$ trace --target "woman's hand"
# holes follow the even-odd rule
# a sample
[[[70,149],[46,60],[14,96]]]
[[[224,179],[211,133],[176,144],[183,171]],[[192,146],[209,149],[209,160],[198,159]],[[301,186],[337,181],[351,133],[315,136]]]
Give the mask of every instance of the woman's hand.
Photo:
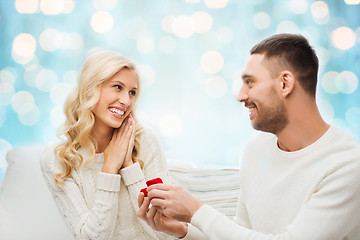
[[[133,163],[132,154],[134,146],[135,134],[135,124],[134,120],[131,115],[130,113],[128,118],[131,119],[132,126],[130,127],[131,135],[128,147],[126,154],[126,156],[121,168],[124,168],[132,165]]]
[[[152,229],[166,233],[174,236],[178,238],[183,238],[187,234],[188,228],[187,223],[180,222],[174,219],[169,218],[164,215],[154,207],[149,208],[150,203],[149,198],[145,197],[143,193],[139,193],[138,201],[139,209],[137,213],[138,217],[145,221]]]
[[[110,173],[113,174],[117,174],[125,162],[126,166],[130,166],[133,162],[131,156],[134,143],[134,136],[135,130],[134,123],[130,114],[126,119],[125,119],[120,128],[114,130],[112,138],[104,152],[104,164],[102,168],[102,172]]]

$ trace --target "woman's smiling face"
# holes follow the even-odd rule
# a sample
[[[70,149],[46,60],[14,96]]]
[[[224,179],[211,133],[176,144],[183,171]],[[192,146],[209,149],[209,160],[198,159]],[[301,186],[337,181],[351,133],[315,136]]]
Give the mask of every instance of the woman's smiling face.
[[[111,130],[115,128],[119,128],[124,120],[129,114],[132,110],[135,102],[135,97],[137,93],[139,84],[138,80],[138,76],[135,71],[127,68],[123,68],[117,73],[112,77],[104,82],[101,88],[100,96],[99,100],[92,110],[95,116],[95,122],[94,129],[102,131]]]

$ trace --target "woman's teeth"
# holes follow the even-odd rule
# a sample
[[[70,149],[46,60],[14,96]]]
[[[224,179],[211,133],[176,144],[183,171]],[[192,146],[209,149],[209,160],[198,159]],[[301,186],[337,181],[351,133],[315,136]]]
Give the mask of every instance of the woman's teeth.
[[[111,112],[116,114],[120,116],[123,116],[125,112],[115,108],[109,108],[109,109]]]

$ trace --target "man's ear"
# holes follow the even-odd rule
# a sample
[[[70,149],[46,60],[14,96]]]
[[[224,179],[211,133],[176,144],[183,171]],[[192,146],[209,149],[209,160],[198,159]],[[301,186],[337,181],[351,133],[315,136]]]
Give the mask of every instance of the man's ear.
[[[283,97],[286,97],[291,94],[295,86],[295,78],[293,73],[289,71],[284,71],[282,72],[281,72],[280,76],[281,92]]]

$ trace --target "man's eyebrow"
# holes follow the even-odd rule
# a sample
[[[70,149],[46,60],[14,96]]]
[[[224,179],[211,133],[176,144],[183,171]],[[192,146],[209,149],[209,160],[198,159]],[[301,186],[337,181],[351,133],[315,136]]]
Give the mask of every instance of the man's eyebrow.
[[[252,75],[246,74],[242,74],[241,77],[243,79],[252,78]]]

